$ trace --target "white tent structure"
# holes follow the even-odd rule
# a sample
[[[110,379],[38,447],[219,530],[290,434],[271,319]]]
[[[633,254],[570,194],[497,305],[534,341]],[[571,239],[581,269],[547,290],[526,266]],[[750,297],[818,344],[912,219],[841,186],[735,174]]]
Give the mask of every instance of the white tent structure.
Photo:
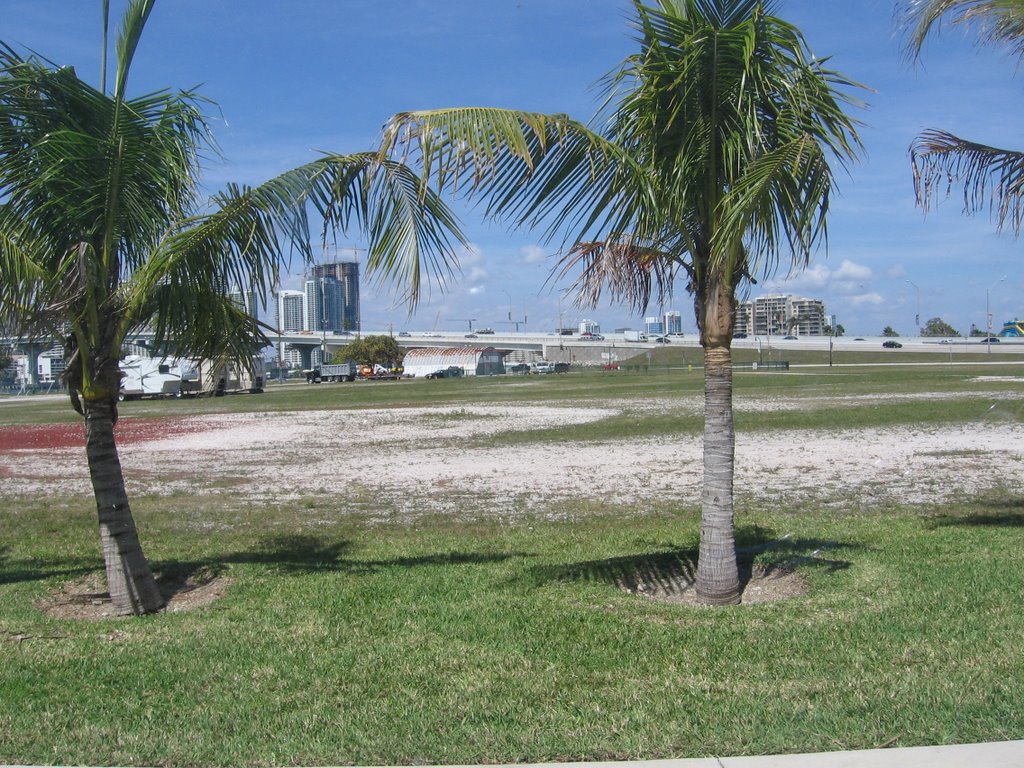
[[[410,349],[403,360],[404,375],[422,378],[432,373],[454,367],[461,368],[464,376],[489,375],[502,375],[506,373],[504,363],[504,353],[492,347],[431,347]]]

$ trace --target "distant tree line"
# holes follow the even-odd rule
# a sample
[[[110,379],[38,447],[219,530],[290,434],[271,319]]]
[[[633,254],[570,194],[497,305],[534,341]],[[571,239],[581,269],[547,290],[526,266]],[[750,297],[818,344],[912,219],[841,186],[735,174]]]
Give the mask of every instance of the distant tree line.
[[[959,337],[961,334],[939,317],[935,317],[928,320],[922,330],[921,335],[925,337]]]
[[[961,337],[960,333],[940,317],[935,317],[928,320],[921,330],[921,337]],[[895,330],[890,326],[886,326],[882,331],[882,337],[897,337],[901,334]],[[972,326],[971,336],[986,335],[984,331],[980,331]]]

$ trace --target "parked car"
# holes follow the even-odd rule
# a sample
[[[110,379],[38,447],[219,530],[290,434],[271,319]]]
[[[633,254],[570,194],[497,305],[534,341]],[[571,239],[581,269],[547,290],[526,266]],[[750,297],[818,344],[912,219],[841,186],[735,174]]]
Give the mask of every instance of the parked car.
[[[571,367],[569,362],[556,362],[554,365],[554,373],[559,374],[564,373],[568,373]]]
[[[448,368],[435,370],[434,372],[425,375],[425,379],[461,378],[464,374],[463,368],[457,366],[449,366]]]
[[[882,343],[883,348],[896,349],[902,348],[903,345],[899,342],[892,340],[888,340]]]
[[[745,339],[749,336],[745,333],[736,333],[733,335],[733,339]]]

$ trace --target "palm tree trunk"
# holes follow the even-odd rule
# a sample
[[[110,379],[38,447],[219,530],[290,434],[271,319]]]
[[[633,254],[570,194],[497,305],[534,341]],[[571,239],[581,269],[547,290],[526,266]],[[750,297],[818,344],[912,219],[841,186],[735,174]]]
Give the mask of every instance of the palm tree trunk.
[[[714,276],[706,282],[697,297],[698,316],[701,322],[701,335],[705,353],[705,386],[702,513],[696,589],[699,601],[711,605],[738,604],[741,594],[735,544],[733,493],[735,440],[733,420],[732,395],[733,390],[731,344],[735,310],[735,290],[720,277]]]
[[[164,602],[142,550],[128,501],[123,475],[113,434],[116,404],[108,401],[85,401],[87,459],[97,507],[99,526],[109,591],[116,613],[121,615],[150,613],[161,608]]]
[[[732,363],[730,347],[713,347],[705,351],[705,426],[704,430],[702,515],[697,578],[697,595],[702,602],[713,605],[734,604],[740,602],[740,588],[734,534],[733,485],[735,445],[732,404]]]

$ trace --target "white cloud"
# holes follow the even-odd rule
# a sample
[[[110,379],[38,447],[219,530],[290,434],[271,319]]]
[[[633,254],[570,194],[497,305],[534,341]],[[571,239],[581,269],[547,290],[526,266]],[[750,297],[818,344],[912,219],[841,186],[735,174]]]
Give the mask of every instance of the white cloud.
[[[523,257],[524,262],[529,264],[542,263],[548,258],[548,254],[546,250],[536,245],[529,245],[521,248],[520,251]]]
[[[834,279],[848,281],[863,281],[870,280],[874,274],[869,267],[857,264],[849,260],[844,259],[837,270],[831,274]]]
[[[884,273],[886,277],[895,279],[896,278],[902,278],[907,275],[906,271],[902,265],[896,265],[888,269],[885,273]]]
[[[468,293],[471,295],[479,295],[485,293],[486,290],[484,286],[477,285],[469,288]]]
[[[819,290],[827,285],[830,275],[828,268],[823,265],[814,265],[801,272],[784,278],[774,278],[765,282],[764,287],[765,291],[794,291]]]
[[[850,297],[847,299],[853,306],[857,307],[867,305],[879,305],[884,303],[883,297],[877,293],[869,293]]]
[[[815,264],[800,272],[781,280],[770,280],[765,285],[765,291],[794,292],[812,293],[828,290],[840,294],[856,294],[865,290],[866,284],[873,278],[873,272],[869,267],[844,259],[836,269],[829,269],[825,264]]]
[[[480,249],[476,245],[470,244],[471,245],[460,248],[458,254],[458,260],[460,267],[465,268],[465,267],[481,263],[483,260],[483,255]]]

